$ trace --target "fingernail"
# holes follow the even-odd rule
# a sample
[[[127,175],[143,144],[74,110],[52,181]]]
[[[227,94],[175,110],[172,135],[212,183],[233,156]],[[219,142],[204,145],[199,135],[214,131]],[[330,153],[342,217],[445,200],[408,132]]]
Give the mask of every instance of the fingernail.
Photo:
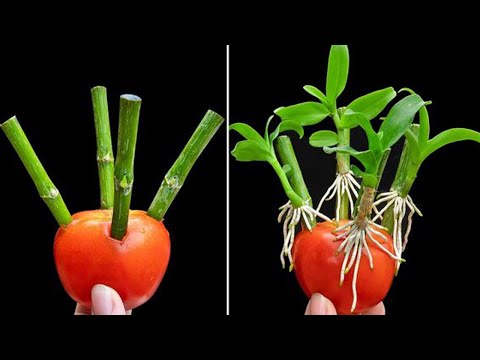
[[[92,301],[92,311],[94,315],[111,315],[113,308],[113,301],[111,289],[106,286],[102,285],[95,285],[92,289],[91,295]]]

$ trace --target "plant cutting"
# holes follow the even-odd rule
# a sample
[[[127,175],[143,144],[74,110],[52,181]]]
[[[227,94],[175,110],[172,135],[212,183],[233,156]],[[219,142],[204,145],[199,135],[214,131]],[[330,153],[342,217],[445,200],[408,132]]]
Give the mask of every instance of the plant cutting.
[[[212,111],[208,111],[164,179],[148,211],[130,210],[134,176],[133,171],[137,133],[140,114],[141,99],[133,94],[120,96],[119,128],[116,160],[113,156],[106,88],[99,86],[91,90],[97,141],[97,160],[100,188],[100,209],[84,211],[71,215],[58,190],[48,176],[15,116],[3,123],[1,127],[20,158],[38,190],[40,196],[47,205],[59,226],[54,243],[54,257],[57,271],[63,287],[73,300],[85,306],[91,307],[90,291],[95,284],[102,284],[112,287],[119,293],[127,311],[140,306],[151,298],[162,280],[168,265],[170,254],[170,237],[163,220],[167,211],[184,182],[189,172],[224,120],[221,116]]]
[[[428,117],[427,106],[432,103],[412,92],[393,105],[377,127],[375,121],[398,94],[391,86],[360,97],[344,107],[338,107],[338,98],[346,87],[349,68],[349,55],[347,45],[333,45],[330,52],[325,93],[313,86],[303,87],[307,92],[317,98],[320,102],[309,102],[278,108],[273,112],[282,120],[273,134],[263,139],[252,129],[241,123],[231,125],[230,129],[239,132],[246,140],[238,142],[231,154],[239,161],[266,161],[271,164],[280,179],[288,199],[287,203],[280,207],[279,223],[283,221],[283,234],[284,238],[281,256],[282,266],[286,257],[290,262],[290,270],[294,271],[300,286],[308,297],[317,291],[330,299],[341,314],[360,313],[382,301],[387,294],[400,263],[404,262],[399,244],[410,232],[412,212],[407,223],[407,233],[402,237],[403,221],[407,208],[414,212],[418,210],[407,194],[422,162],[435,150],[453,141],[470,140],[480,142],[480,133],[466,129],[452,129],[428,141]],[[304,180],[290,139],[287,135],[277,136],[280,132],[294,130],[302,139],[305,127],[317,125],[327,118],[333,119],[336,131],[316,130],[309,138],[310,145],[324,150],[328,154],[336,153],[337,161],[336,178],[319,201],[317,208],[311,208],[312,201]],[[395,180],[390,192],[376,196],[387,161],[394,145],[405,136],[406,142]],[[357,136],[352,130],[363,132],[368,141],[368,148],[360,151],[353,148],[350,143],[351,138]],[[335,211],[331,219],[321,211],[325,201],[335,199]],[[412,124],[418,112],[420,116],[420,125]]]

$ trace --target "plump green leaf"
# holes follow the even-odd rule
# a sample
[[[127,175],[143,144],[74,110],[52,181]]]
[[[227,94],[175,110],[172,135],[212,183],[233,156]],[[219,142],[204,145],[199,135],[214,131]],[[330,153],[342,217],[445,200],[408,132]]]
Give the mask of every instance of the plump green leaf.
[[[329,103],[327,98],[325,94],[317,88],[313,86],[309,85],[307,85],[303,87],[304,90],[311,95],[317,98],[323,103],[326,105],[330,104]]]
[[[388,149],[398,141],[405,133],[411,124],[415,115],[421,107],[426,104],[419,95],[409,95],[394,105],[386,117],[379,130],[383,132],[383,136],[381,142],[384,149]]]
[[[328,154],[335,152],[343,153],[348,154],[360,161],[365,168],[365,172],[370,173],[374,173],[377,167],[377,163],[375,155],[373,154],[371,150],[363,151],[358,151],[348,146],[341,146],[337,147],[324,147],[324,151]]]
[[[469,129],[461,128],[454,128],[445,131],[436,136],[428,142],[426,147],[422,150],[422,161],[426,159],[430,155],[434,152],[446,145],[461,141],[471,140],[480,143],[480,133]]]
[[[344,45],[333,45],[330,50],[328,66],[326,86],[326,95],[329,103],[335,105],[338,97],[343,91],[346,85],[349,71],[349,57],[348,46]]]
[[[262,145],[262,147],[265,143],[264,140],[260,134],[250,126],[246,124],[242,123],[237,123],[230,125],[229,129],[232,130],[236,131],[245,138],[245,139],[250,140]]]
[[[285,121],[282,121],[270,136],[269,140],[271,144],[276,138],[277,138],[280,133],[287,131],[294,131],[299,135],[300,139],[304,136],[304,130],[302,126],[296,122],[294,121],[289,120]]]
[[[346,109],[344,113],[341,115],[340,119],[339,128],[342,129],[351,129],[356,128],[359,124],[357,117],[364,117],[364,115],[351,111],[353,110]]]
[[[231,153],[236,159],[238,161],[246,162],[255,161],[265,161],[269,162],[274,160],[274,159],[270,152],[263,147],[258,144],[258,143],[251,140],[244,140],[237,143],[234,149]]]
[[[302,126],[306,126],[313,125],[317,124],[323,120],[328,116],[330,112],[324,105],[317,102],[306,102],[286,107],[282,107],[275,110],[274,113],[280,117],[284,121],[294,121]]]
[[[373,119],[379,115],[385,108],[396,96],[396,91],[391,87],[389,87],[384,89],[375,91],[358,98],[349,104],[347,108],[351,110],[355,113],[360,113],[364,115],[368,121]]]
[[[314,133],[310,136],[309,141],[310,145],[317,148],[333,146],[338,144],[338,136],[335,132],[323,130],[324,131],[319,131]]]

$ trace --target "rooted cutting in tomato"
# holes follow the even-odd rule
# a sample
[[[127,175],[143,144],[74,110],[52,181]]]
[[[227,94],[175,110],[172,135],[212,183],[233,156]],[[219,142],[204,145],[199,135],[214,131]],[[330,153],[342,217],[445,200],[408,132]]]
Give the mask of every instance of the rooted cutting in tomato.
[[[55,237],[54,246],[54,258],[60,279],[67,293],[77,302],[83,305],[90,306],[91,302],[90,296],[92,287],[96,284],[103,284],[109,286],[117,291],[122,299],[127,310],[138,307],[148,300],[156,291],[166,271],[170,254],[170,241],[169,234],[162,221],[158,221],[149,216],[143,211],[130,211],[127,233],[122,240],[113,239],[110,235],[112,211],[108,210],[95,210],[81,212],[73,215],[71,223],[65,227],[59,228]]]
[[[84,211],[71,216],[59,192],[46,173],[15,116],[5,122],[1,126],[34,182],[40,195],[51,211],[60,226],[54,241],[54,257],[58,274],[62,284],[73,300],[85,306],[91,306],[91,290],[94,285],[101,284],[109,286],[118,292],[127,310],[140,306],[152,297],[162,280],[168,265],[170,254],[170,241],[169,234],[163,223],[163,218],[194,164],[225,119],[209,109],[180,155],[165,176],[158,191],[147,212],[130,209],[133,181],[133,169],[141,99],[133,94],[120,96],[119,129],[116,162],[113,155],[105,87],[96,87],[91,90],[97,139],[97,160],[100,184],[100,210]]]
[[[347,45],[332,45],[329,56],[325,92],[308,84],[303,89],[317,99],[289,106],[277,108],[274,112],[282,120],[273,133],[268,132],[273,116],[268,119],[264,137],[247,124],[236,123],[229,126],[246,139],[236,144],[231,154],[239,161],[266,161],[272,166],[280,180],[288,200],[280,209],[278,222],[283,222],[283,244],[280,259],[284,269],[287,259],[307,297],[317,291],[333,301],[339,313],[359,313],[383,301],[401,264],[405,261],[402,257],[412,226],[412,215],[421,213],[408,194],[423,161],[436,150],[450,143],[466,140],[480,141],[480,132],[459,128],[448,130],[429,140],[430,127],[427,107],[431,102],[426,101],[409,89],[401,89],[411,93],[396,103],[382,120],[378,130],[374,130],[372,120],[379,116],[398,93],[391,87],[371,92],[342,107],[338,106],[338,99],[346,87],[349,70],[349,54]],[[293,130],[302,138],[306,127],[318,124],[328,118],[332,118],[336,131],[322,130],[314,132],[309,139],[310,146],[323,149],[327,154],[336,153],[336,178],[320,200],[316,208],[312,207],[313,202],[307,188],[289,136],[279,136],[281,131]],[[406,140],[394,181],[389,192],[378,194],[381,179],[392,148],[404,136]],[[362,151],[351,148],[352,131],[356,128],[362,129],[368,141],[368,148]],[[322,207],[328,200],[335,200],[335,211],[332,219],[322,213]],[[418,111],[420,124],[412,124]],[[303,230],[295,237],[299,224]],[[355,165],[350,163],[352,157],[359,162]],[[317,226],[317,217],[325,221]],[[361,184],[355,179],[361,177]],[[405,218],[407,226],[404,232]]]
[[[353,262],[344,265],[345,255],[338,251],[342,241],[335,238],[340,234],[335,232],[337,224],[333,222],[321,222],[311,232],[307,229],[303,230],[296,236],[293,251],[294,268],[296,277],[302,289],[309,298],[315,293],[321,293],[332,301],[339,314],[347,314],[351,313],[352,302],[356,302],[354,313],[360,313],[382,301],[388,293],[395,274],[395,263],[391,257],[374,244],[371,240],[367,240],[372,261],[373,269],[368,261],[362,261],[358,263],[358,269]],[[393,253],[393,245],[391,237],[385,231],[379,230],[388,238],[387,242],[377,235],[373,235],[374,239],[380,243],[389,251]],[[361,251],[361,256],[369,258],[367,251],[365,247]],[[339,276],[341,272],[347,273],[342,284]],[[356,284],[356,291],[352,291],[353,284]],[[358,299],[353,299],[355,292]],[[343,221],[339,225],[343,225],[347,222]],[[356,277],[356,282],[352,281]]]

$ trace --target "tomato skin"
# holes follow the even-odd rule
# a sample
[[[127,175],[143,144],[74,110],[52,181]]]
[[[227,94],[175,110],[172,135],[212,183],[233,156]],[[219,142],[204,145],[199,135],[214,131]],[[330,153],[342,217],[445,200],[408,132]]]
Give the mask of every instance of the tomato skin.
[[[58,274],[64,288],[73,300],[85,306],[91,306],[91,289],[96,284],[103,284],[111,287],[117,291],[121,297],[127,310],[140,306],[152,297],[159,285],[164,275],[168,265],[170,254],[170,241],[169,234],[162,221],[158,221],[150,217],[143,211],[132,210],[129,214],[128,229],[123,241],[117,241],[109,236],[112,216],[112,210],[92,210],[74,214],[72,223],[58,230],[54,242],[54,258]]]
[[[331,222],[321,222],[311,232],[305,229],[296,236],[293,249],[294,270],[298,281],[305,294],[310,298],[313,293],[320,293],[330,299],[335,306],[339,314],[351,314],[351,308],[353,299],[352,282],[354,271],[353,267],[346,275],[343,285],[339,284],[342,264],[344,257],[344,251],[336,256],[336,252],[342,241],[335,241],[337,235],[333,233],[337,227],[344,225],[347,221],[341,221],[339,226]],[[368,258],[365,249],[362,249],[362,255],[359,268],[357,282],[357,303],[354,313],[360,313],[382,301],[390,289],[395,273],[395,261],[369,240],[366,241],[372,254],[374,269],[370,269]],[[376,234],[374,238],[393,254],[393,240],[386,231],[376,229],[388,237],[386,242]]]

